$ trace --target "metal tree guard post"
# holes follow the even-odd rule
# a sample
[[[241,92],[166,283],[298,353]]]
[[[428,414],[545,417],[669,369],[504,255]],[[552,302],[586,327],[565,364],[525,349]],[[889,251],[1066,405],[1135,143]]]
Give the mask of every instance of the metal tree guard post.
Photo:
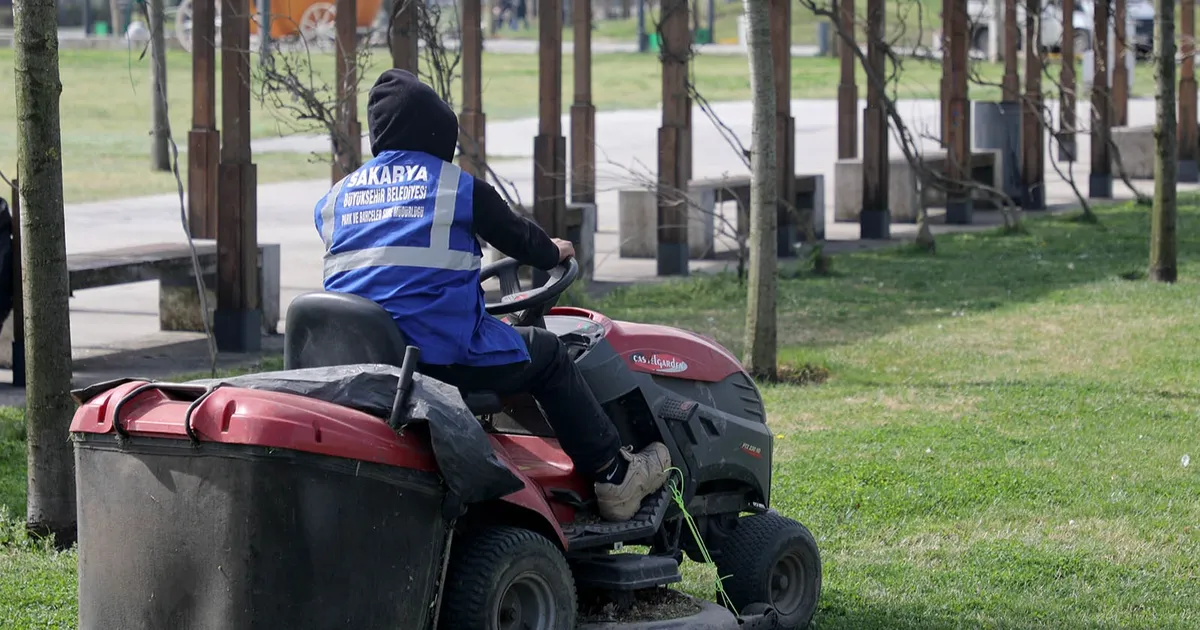
[[[194,0],[192,7],[193,24],[191,33],[192,49],[192,127],[188,134],[188,205],[189,231],[194,238],[211,239],[216,238],[220,137],[216,122],[216,64],[214,43],[216,34],[214,24],[216,3],[223,0]]]
[[[1111,118],[1112,112],[1109,85],[1108,56],[1109,9],[1111,0],[1096,0],[1094,5],[1093,44],[1092,119],[1091,148],[1091,166],[1089,178],[1089,198],[1112,198],[1112,172],[1110,140],[1111,136]]]
[[[1123,127],[1128,125],[1129,76],[1126,61],[1127,54],[1126,15],[1126,0],[1114,0],[1114,63],[1112,71],[1112,126],[1117,127]]]
[[[860,215],[860,238],[885,240],[890,238],[890,224],[888,138],[889,127],[885,111],[882,79],[885,75],[885,0],[867,0],[868,82],[867,101],[864,113],[863,134],[863,200]]]
[[[856,45],[856,36],[855,5],[854,0],[839,0],[840,26],[842,34],[839,57],[840,75],[837,98],[838,104],[838,159],[850,159],[858,156],[858,92],[856,82],[856,67],[859,60],[854,52]]]
[[[534,214],[536,222],[553,237],[566,238],[566,139],[562,135],[561,123],[562,105],[562,0],[541,0],[539,24],[539,132],[534,141]]]
[[[222,119],[224,132],[220,166],[218,219],[216,228],[218,258],[217,271],[217,307],[214,317],[214,331],[219,351],[256,352],[261,348],[261,313],[259,309],[256,186],[256,168],[252,161],[250,142],[250,19],[250,0],[222,0]]]
[[[483,41],[481,21],[482,0],[463,0],[462,74],[463,108],[460,118],[460,145],[462,153],[459,163],[463,170],[479,178],[486,177],[486,117],[482,103],[482,53]]]
[[[798,217],[794,211],[796,202],[794,157],[795,153],[795,139],[794,120],[791,114],[791,23],[792,11],[791,0],[770,0],[771,22],[770,30],[776,98],[776,124],[777,194],[782,203],[777,203],[777,256],[783,258],[796,256],[795,250],[799,235]],[[823,212],[824,208],[817,208],[813,212]]]
[[[1197,163],[1200,139],[1197,127],[1197,85],[1195,77],[1195,0],[1180,0],[1181,26],[1180,46],[1182,59],[1178,93],[1178,157],[1177,182],[1200,182],[1200,170]]]
[[[689,273],[687,185],[690,173],[690,154],[688,126],[690,105],[687,83],[689,37],[687,0],[664,0],[660,27],[662,54],[662,125],[659,130],[658,141],[659,153],[658,157],[657,272],[659,276],[685,276]]]
[[[1063,37],[1061,45],[1060,82],[1060,130],[1058,136],[1060,161],[1074,162],[1077,158],[1076,153],[1076,90],[1077,83],[1075,63],[1075,34],[1073,20],[1067,19],[1063,21]],[[1075,0],[1062,0],[1062,15],[1074,15]]]
[[[1022,180],[1023,184],[1022,207],[1027,210],[1045,210],[1044,157],[1044,130],[1041,117],[1043,109],[1042,78],[1042,57],[1038,54],[1026,54],[1025,105],[1022,120]],[[1036,50],[1040,39],[1040,26],[1041,0],[1027,0],[1025,41],[1027,51]]]
[[[945,172],[952,185],[947,193],[946,222],[952,224],[971,224],[973,219],[973,205],[970,189],[958,183],[970,180],[971,142],[970,103],[968,97],[969,27],[966,4],[960,0],[944,0],[943,6],[948,22],[944,30],[948,34],[943,51],[943,81],[946,102],[943,110],[947,116],[943,126],[948,154],[945,164]]]

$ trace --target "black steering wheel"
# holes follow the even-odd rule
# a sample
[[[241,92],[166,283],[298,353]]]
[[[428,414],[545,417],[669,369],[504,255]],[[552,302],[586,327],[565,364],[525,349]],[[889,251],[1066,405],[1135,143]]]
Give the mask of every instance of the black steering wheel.
[[[487,265],[480,270],[480,283],[496,277],[500,281],[502,297],[499,302],[485,304],[485,311],[494,316],[516,314],[510,323],[514,325],[533,325],[543,317],[557,301],[558,297],[579,277],[579,266],[574,257],[570,257],[548,272],[548,279],[539,287],[526,290],[522,288],[518,272],[524,265],[516,259],[506,258]],[[539,270],[535,270],[534,279],[536,284]]]

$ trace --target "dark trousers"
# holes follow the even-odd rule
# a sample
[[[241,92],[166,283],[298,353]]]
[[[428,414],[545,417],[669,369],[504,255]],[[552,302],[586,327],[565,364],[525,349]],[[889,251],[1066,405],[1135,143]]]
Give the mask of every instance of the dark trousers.
[[[421,365],[420,372],[466,391],[492,391],[501,396],[528,392],[540,403],[560,445],[582,475],[592,477],[616,457],[620,449],[619,434],[588,386],[556,335],[542,328],[530,327],[515,327],[526,343],[530,357],[530,362],[495,366],[479,367],[455,365],[447,366]]]

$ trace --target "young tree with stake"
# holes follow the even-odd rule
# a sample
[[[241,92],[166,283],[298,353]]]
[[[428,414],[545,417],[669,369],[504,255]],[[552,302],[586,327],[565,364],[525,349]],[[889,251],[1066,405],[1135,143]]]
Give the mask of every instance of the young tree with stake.
[[[749,58],[753,113],[752,126],[749,266],[744,365],[753,376],[773,379],[777,376],[776,279],[777,260],[776,237],[778,204],[777,190],[775,120],[776,102],[770,34],[770,0],[742,0],[749,20]]]

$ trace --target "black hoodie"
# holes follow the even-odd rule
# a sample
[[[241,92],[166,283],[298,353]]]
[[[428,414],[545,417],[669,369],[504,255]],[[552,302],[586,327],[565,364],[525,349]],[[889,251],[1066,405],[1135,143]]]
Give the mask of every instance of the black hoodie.
[[[451,108],[429,87],[407,70],[390,69],[383,72],[369,93],[367,114],[372,153],[377,156],[384,151],[415,151],[429,154],[447,162],[453,162],[459,131],[457,117]],[[558,249],[544,231],[535,223],[514,213],[491,184],[474,177],[473,198],[473,227],[478,236],[504,254],[536,268],[549,270],[559,263]]]

